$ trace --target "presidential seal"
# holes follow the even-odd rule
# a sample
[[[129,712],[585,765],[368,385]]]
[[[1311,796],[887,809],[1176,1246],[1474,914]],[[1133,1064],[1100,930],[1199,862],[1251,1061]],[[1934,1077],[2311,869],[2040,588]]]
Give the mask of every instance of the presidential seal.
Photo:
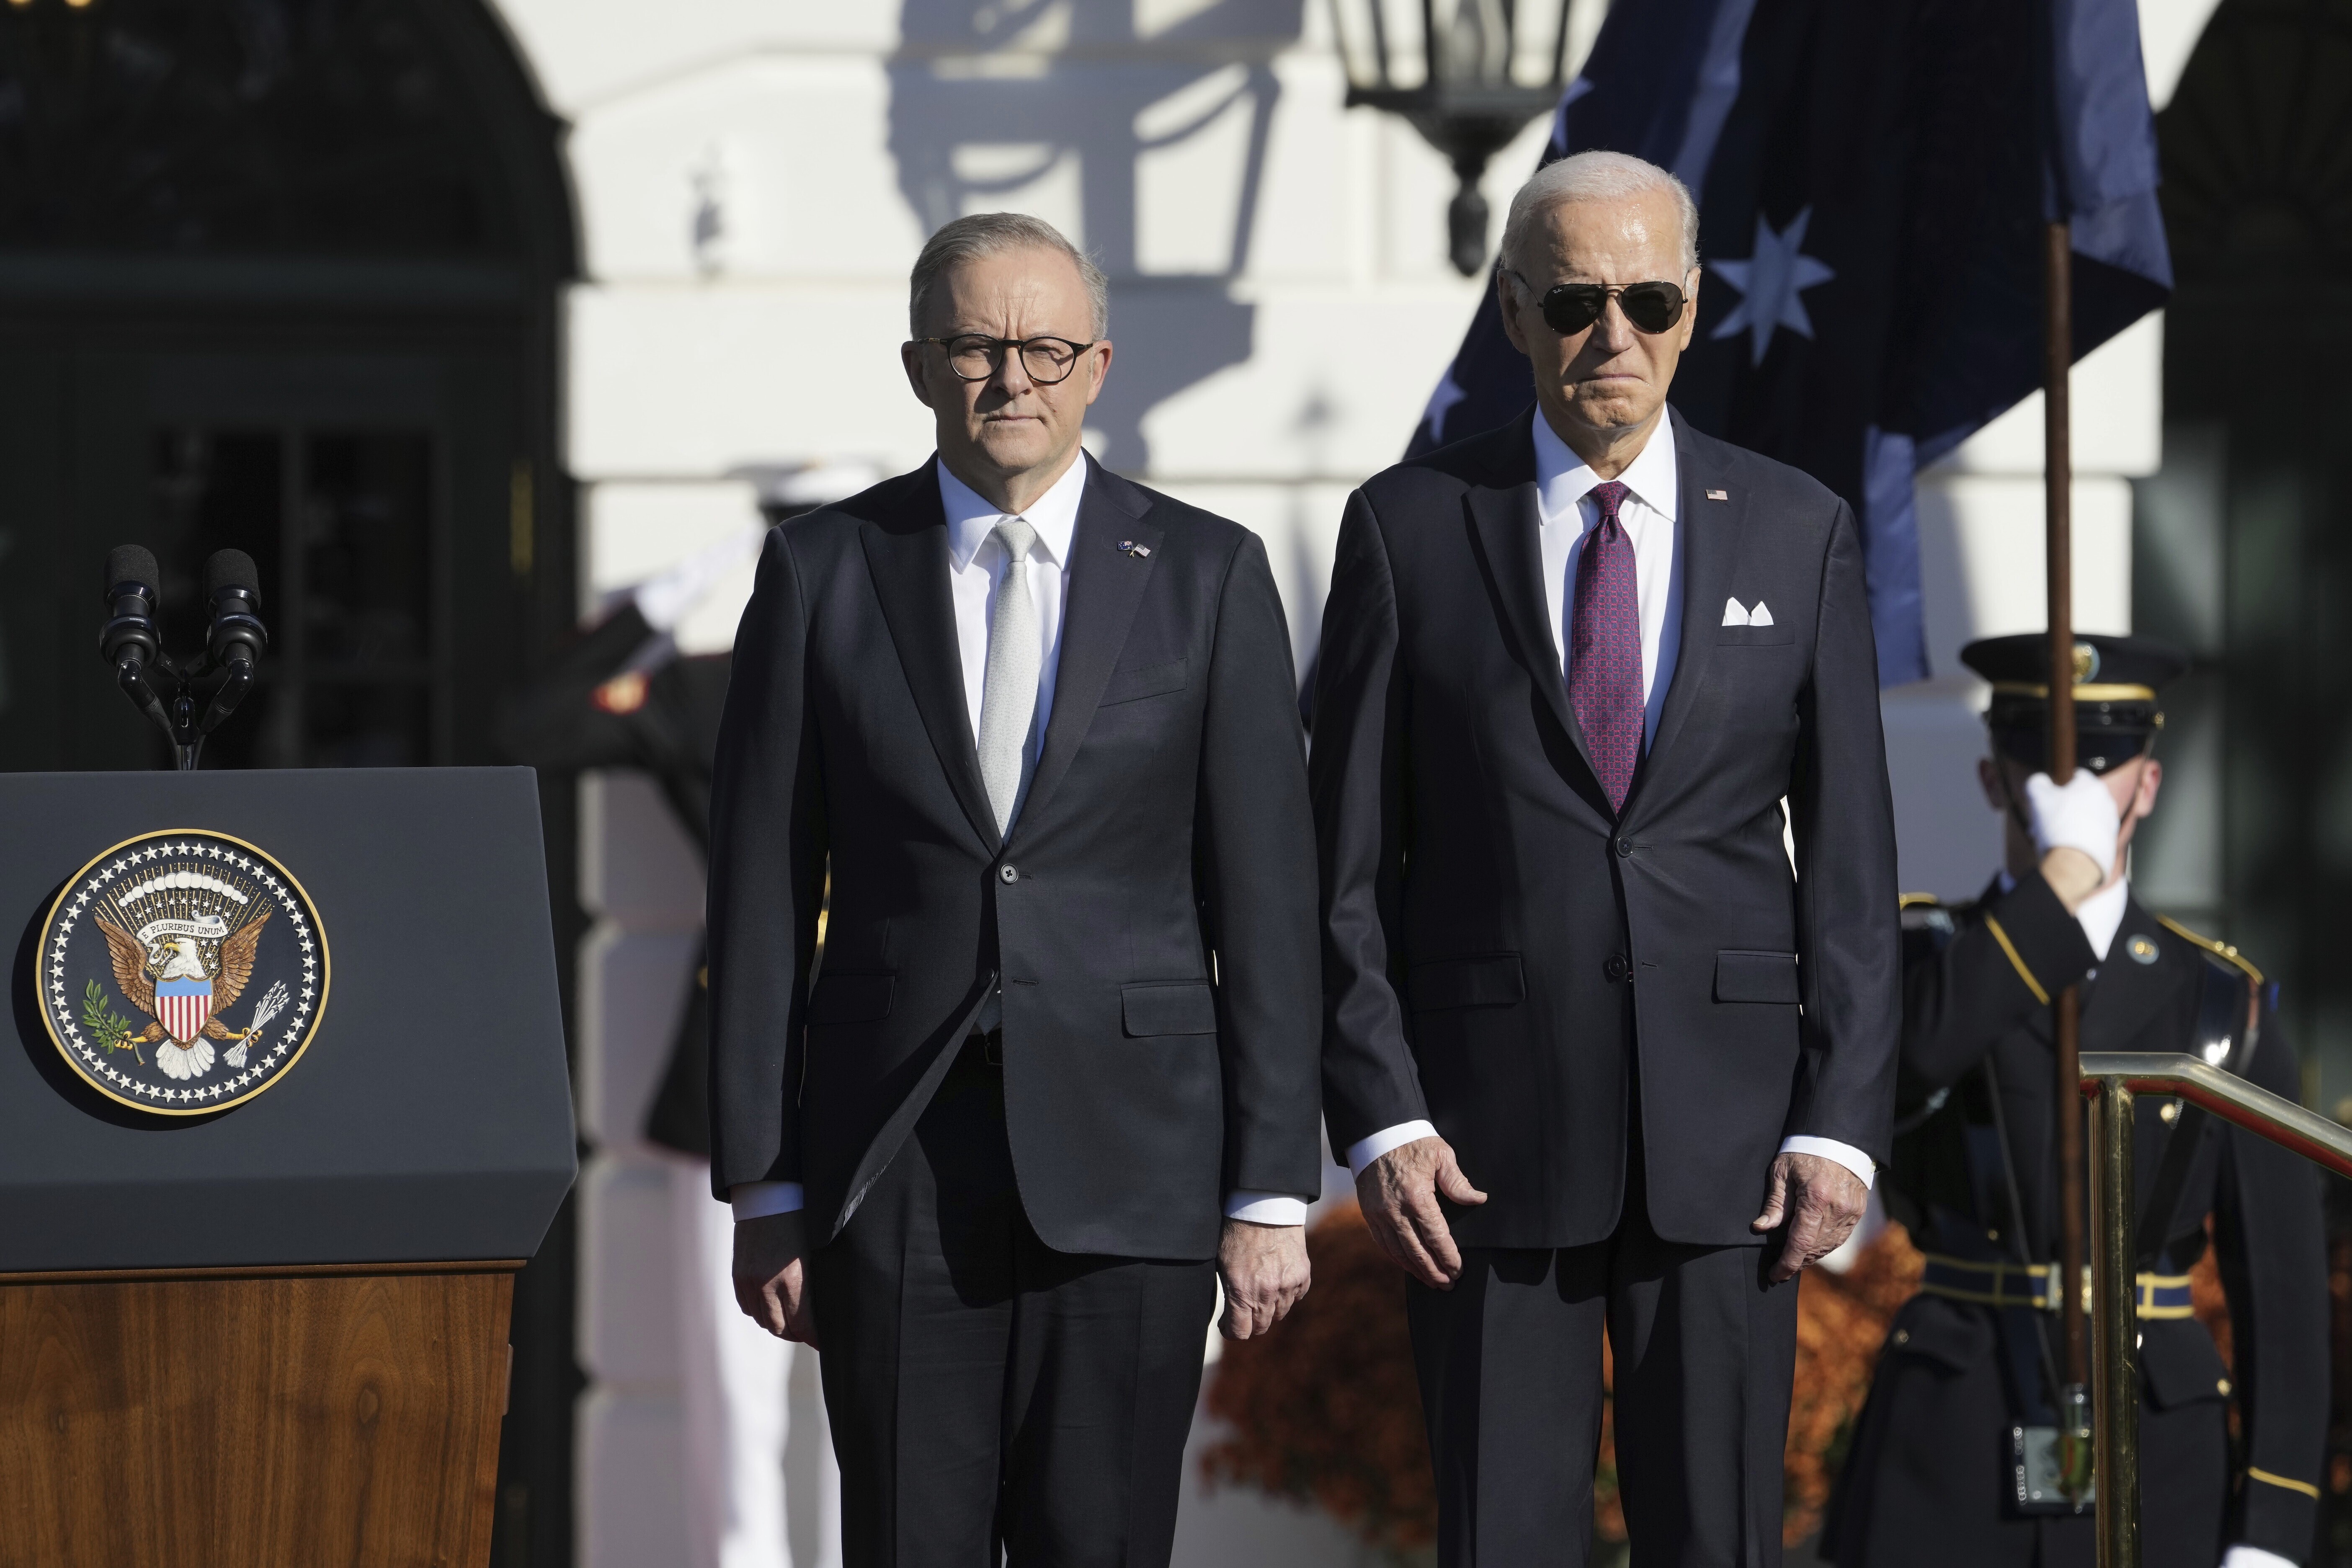
[[[327,944],[315,908],[297,880],[269,855],[239,839],[204,829],[145,834],[101,852],[68,881],[47,916],[39,954],[39,991],[47,1029],[70,1068],[109,1099],[160,1115],[216,1112],[251,1099],[283,1078],[307,1048],[323,1010],[331,974]]]

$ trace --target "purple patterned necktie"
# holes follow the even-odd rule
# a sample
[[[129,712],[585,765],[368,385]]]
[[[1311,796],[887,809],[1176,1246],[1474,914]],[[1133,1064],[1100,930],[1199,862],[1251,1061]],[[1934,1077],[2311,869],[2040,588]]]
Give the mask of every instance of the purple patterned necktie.
[[[1595,769],[1613,808],[1622,810],[1638,762],[1644,716],[1641,630],[1633,547],[1620,520],[1620,507],[1630,492],[1627,485],[1610,480],[1589,491],[1600,509],[1600,524],[1586,537],[1579,561],[1574,589],[1568,679],[1570,697]]]

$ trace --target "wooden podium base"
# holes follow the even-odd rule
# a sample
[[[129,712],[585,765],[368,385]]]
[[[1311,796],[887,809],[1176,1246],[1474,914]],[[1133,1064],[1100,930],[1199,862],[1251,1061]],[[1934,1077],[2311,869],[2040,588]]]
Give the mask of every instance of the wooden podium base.
[[[499,1443],[511,1359],[508,1338],[515,1261],[0,1275],[0,1568],[254,1568],[257,1565],[484,1568],[489,1553]]]

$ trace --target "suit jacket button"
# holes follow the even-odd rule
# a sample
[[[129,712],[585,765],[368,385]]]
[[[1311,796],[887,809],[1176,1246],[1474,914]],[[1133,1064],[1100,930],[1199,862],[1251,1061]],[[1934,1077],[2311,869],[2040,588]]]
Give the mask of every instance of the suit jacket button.
[[[1019,880],[1019,872],[1013,864],[1007,863],[1000,867],[999,875],[1002,881],[1007,884],[1013,884]]]
[[[1629,858],[1633,855],[1634,847],[1633,841],[1628,837],[1621,837],[1616,840],[1615,847],[1617,854],[1622,858]]]
[[[1628,973],[1629,966],[1626,957],[1621,953],[1611,953],[1604,963],[1604,974],[1611,983],[1622,982]]]

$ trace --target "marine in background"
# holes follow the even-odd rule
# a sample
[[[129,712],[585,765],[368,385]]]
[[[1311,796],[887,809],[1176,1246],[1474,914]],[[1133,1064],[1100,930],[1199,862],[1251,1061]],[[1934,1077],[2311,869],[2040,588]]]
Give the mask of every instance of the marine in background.
[[[604,616],[556,651],[503,712],[498,738],[513,761],[548,770],[634,769],[654,781],[701,861],[707,859],[710,786],[718,729],[731,666],[730,654],[681,655],[671,633],[723,574],[751,558],[766,531],[751,527],[622,595]],[[645,1128],[646,1138],[675,1152],[708,1160],[711,1150],[708,1100],[708,1031],[705,963],[700,953]]]
[[[2053,995],[2082,985],[2081,1050],[2192,1053],[2291,1100],[2301,1098],[2296,1058],[2276,1017],[2276,989],[2244,955],[2154,914],[2135,898],[2127,873],[2135,830],[2155,809],[2162,780],[2159,690],[2187,668],[2181,653],[2153,639],[2084,636],[2074,649],[2079,770],[2063,788],[2045,774],[2047,639],[2037,634],[1978,641],[1960,657],[1993,686],[1981,785],[2005,823],[2006,868],[1973,904],[1905,899],[1905,1008],[1897,1142],[1881,1191],[1928,1259],[1922,1289],[1895,1320],[1831,1510],[1822,1556],[1843,1568],[2090,1568],[2095,1558],[2093,1514],[2063,1495],[2052,1465],[2063,1352],[2053,1292],[2058,1217]],[[2147,1568],[2282,1568],[2312,1560],[2327,1418],[2327,1296],[2317,1173],[2297,1156],[2178,1100],[2139,1099],[2135,1144],[2140,1331],[2142,1548]],[[2233,1367],[2192,1312],[2189,1274],[2210,1246],[2228,1300]]]

